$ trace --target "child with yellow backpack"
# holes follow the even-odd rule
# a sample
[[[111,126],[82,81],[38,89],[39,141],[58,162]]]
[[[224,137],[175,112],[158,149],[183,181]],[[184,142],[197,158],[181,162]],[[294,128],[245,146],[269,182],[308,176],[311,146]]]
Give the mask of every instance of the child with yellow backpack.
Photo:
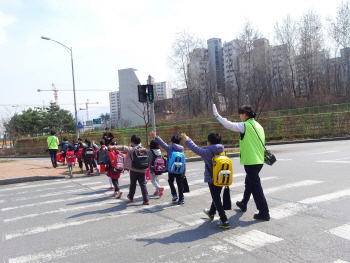
[[[224,151],[224,147],[221,143],[221,138],[220,134],[216,133],[212,133],[208,135],[207,149],[203,149],[199,147],[184,133],[180,136],[185,140],[186,145],[195,153],[203,158],[205,163],[204,182],[208,183],[212,199],[211,209],[204,209],[204,212],[212,222],[217,210],[220,217],[220,222],[218,223],[218,227],[226,229],[230,228],[229,222],[228,220],[220,197],[223,186],[229,186],[232,182],[232,161],[225,155]]]

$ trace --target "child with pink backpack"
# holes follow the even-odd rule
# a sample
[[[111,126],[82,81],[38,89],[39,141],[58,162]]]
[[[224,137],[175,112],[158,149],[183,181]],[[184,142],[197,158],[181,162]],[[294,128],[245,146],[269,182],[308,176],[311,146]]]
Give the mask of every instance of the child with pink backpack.
[[[125,156],[119,151],[111,149],[109,152],[110,163],[106,168],[107,172],[107,176],[112,180],[112,183],[114,187],[115,192],[114,194],[117,199],[121,199],[122,192],[119,187],[119,184],[118,179],[119,179],[122,172],[124,172],[124,164]]]
[[[154,195],[162,197],[161,196],[163,195],[164,187],[161,187],[159,183],[159,176],[161,175],[165,172],[166,168],[166,162],[161,153],[161,151],[158,143],[154,140],[153,139],[150,143],[150,150],[147,152],[149,161],[149,172],[152,184],[153,184],[156,189]]]

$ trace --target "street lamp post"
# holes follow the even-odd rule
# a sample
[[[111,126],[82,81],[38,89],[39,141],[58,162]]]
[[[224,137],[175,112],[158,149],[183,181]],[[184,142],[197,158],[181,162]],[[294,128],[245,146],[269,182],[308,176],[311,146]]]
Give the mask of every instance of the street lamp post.
[[[65,48],[70,55],[71,57],[72,72],[73,86],[74,101],[75,113],[76,128],[76,132],[77,140],[79,137],[79,131],[78,127],[77,110],[76,99],[75,88],[74,71],[73,63],[72,48],[69,48],[63,44],[59,42],[54,40],[47,37],[42,36],[41,38],[45,40],[48,40],[53,41],[59,44]]]

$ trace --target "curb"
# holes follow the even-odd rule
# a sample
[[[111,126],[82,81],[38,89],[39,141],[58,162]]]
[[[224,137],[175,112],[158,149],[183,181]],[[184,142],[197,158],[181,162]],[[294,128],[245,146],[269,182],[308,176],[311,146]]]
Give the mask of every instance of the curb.
[[[26,176],[28,177],[24,177],[10,178],[0,179],[0,185],[14,184],[28,182],[45,180],[58,179],[62,179],[66,177],[64,176]]]

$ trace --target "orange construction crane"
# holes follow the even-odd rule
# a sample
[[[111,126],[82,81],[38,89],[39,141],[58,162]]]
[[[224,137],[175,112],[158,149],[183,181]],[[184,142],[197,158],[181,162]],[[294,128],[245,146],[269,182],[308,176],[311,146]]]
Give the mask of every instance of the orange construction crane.
[[[58,91],[73,91],[69,89],[63,89],[57,90],[54,84],[52,84],[52,90],[44,90],[40,89],[36,90],[39,92],[44,91],[53,91],[54,93],[54,95],[56,106],[58,106]],[[113,91],[111,90],[83,90],[85,89],[79,90],[79,89],[75,91]]]

